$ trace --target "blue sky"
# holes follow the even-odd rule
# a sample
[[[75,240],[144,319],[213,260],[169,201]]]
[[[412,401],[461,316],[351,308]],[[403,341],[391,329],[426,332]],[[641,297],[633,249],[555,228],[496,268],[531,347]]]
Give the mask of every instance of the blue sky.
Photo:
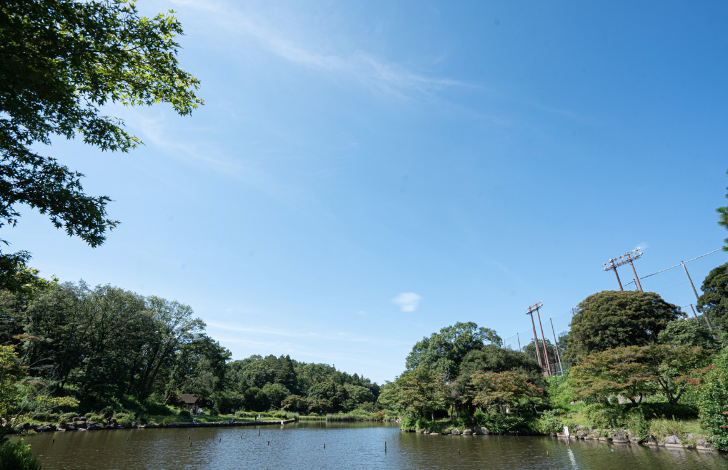
[[[183,119],[165,105],[148,108],[109,107],[146,145],[128,154],[107,154],[76,141],[55,140],[44,152],[86,175],[84,186],[88,193],[111,196],[110,215],[123,223],[95,250],[53,228],[47,219],[26,208],[17,228],[3,230],[13,249],[28,249],[42,276],[116,286],[187,303],[208,323],[208,332],[241,359],[254,354],[288,354],[299,361],[327,363],[382,383],[400,374],[413,343],[459,320],[494,328],[502,337],[531,338],[526,307],[543,300],[542,319],[553,318],[557,333],[568,327],[570,309],[592,293],[617,287],[613,274],[601,270],[603,262],[641,245],[645,254],[635,265],[641,277],[718,248],[727,234],[717,223],[716,207],[726,204],[728,72],[728,3],[608,2],[340,2],[198,1],[142,1],[139,7],[146,15],[174,8],[185,29],[179,58],[183,68],[201,78],[204,106]],[[644,287],[683,307],[696,300],[682,270],[675,269],[642,281]],[[687,264],[698,287],[711,268],[728,261],[721,251]],[[626,268],[620,269],[624,283],[633,278]]]

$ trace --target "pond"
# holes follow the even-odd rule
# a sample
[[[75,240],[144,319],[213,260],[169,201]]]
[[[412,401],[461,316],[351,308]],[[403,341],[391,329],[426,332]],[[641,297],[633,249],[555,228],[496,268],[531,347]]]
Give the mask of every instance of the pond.
[[[400,432],[398,425],[385,423],[322,423],[291,423],[285,426],[221,428],[143,429],[54,433],[45,433],[24,438],[41,461],[43,470],[62,469],[232,469],[249,468],[272,469],[339,469],[348,468],[381,469],[431,469],[442,468],[477,469],[633,469],[728,469],[728,457],[720,454],[585,441],[568,443],[549,437],[480,436],[454,436],[428,435]]]

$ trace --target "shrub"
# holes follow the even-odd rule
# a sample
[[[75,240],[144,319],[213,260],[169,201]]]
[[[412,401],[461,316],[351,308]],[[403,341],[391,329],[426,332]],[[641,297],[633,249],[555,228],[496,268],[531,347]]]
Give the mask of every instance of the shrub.
[[[56,422],[60,417],[59,413],[49,412],[39,412],[41,413],[36,413],[32,415],[32,419],[37,421],[48,422]]]
[[[674,418],[680,420],[698,419],[699,410],[696,406],[683,404],[671,404],[664,402],[662,403],[644,403],[638,406],[643,412],[645,417],[650,418],[661,418],[659,417]]]
[[[134,419],[134,415],[130,413],[115,413],[113,418],[119,426],[125,427],[129,427],[133,425]]]
[[[146,413],[153,415],[169,415],[173,414],[172,410],[166,405],[162,403],[151,400],[146,400],[143,402],[143,406]]]
[[[684,422],[673,419],[671,420],[667,419],[653,420],[650,424],[650,432],[658,437],[677,436],[682,437],[684,430]]]
[[[704,428],[713,434],[713,441],[719,449],[728,451],[728,349],[724,349],[721,355],[716,361],[715,368],[706,375],[703,385],[700,388],[698,401],[701,421]]]
[[[543,411],[540,416],[536,421],[536,426],[538,431],[544,434],[556,433],[563,431],[564,423],[562,419],[563,412],[560,410],[551,410],[549,411]]]
[[[625,418],[622,409],[619,405],[614,406],[601,403],[596,403],[586,406],[583,410],[584,416],[591,425],[600,428],[614,428],[623,427],[625,423]]]
[[[32,454],[30,450],[30,446],[23,445],[22,439],[14,444],[7,440],[0,442],[0,470],[39,470],[40,466],[37,460]]]
[[[178,414],[179,417],[186,418],[190,418],[191,416],[191,414],[189,410],[185,409],[181,409]]]
[[[525,418],[513,415],[496,413],[492,414],[487,414],[485,419],[481,425],[487,427],[490,433],[497,434],[504,434],[508,433],[519,434],[525,430],[529,429]]]
[[[645,416],[641,407],[636,407],[628,412],[627,422],[627,426],[633,436],[639,437],[640,439],[645,440],[649,437],[650,431],[650,423],[645,418]]]

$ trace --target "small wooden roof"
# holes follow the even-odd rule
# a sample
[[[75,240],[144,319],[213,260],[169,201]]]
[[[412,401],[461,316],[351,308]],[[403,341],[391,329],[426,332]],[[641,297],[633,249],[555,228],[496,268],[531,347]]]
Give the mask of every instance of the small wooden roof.
[[[195,404],[199,401],[199,397],[197,395],[191,394],[182,394],[178,400],[178,403],[181,403],[191,405]]]

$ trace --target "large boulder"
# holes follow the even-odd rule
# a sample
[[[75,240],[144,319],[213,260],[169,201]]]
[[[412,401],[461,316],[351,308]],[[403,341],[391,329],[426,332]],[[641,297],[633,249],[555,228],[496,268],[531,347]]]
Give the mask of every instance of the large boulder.
[[[614,434],[612,440],[616,443],[628,443],[629,439],[627,438],[627,434],[624,430],[620,429],[619,429],[614,432]]]
[[[669,436],[665,439],[665,443],[668,444],[676,445],[680,445],[683,443],[682,442],[678,437],[673,435],[674,436]]]
[[[461,434],[459,430],[457,428],[453,428],[455,429],[452,429],[451,434],[454,435],[459,435]]]
[[[474,432],[470,429],[464,429],[462,433],[464,435],[472,435],[473,433]]]

